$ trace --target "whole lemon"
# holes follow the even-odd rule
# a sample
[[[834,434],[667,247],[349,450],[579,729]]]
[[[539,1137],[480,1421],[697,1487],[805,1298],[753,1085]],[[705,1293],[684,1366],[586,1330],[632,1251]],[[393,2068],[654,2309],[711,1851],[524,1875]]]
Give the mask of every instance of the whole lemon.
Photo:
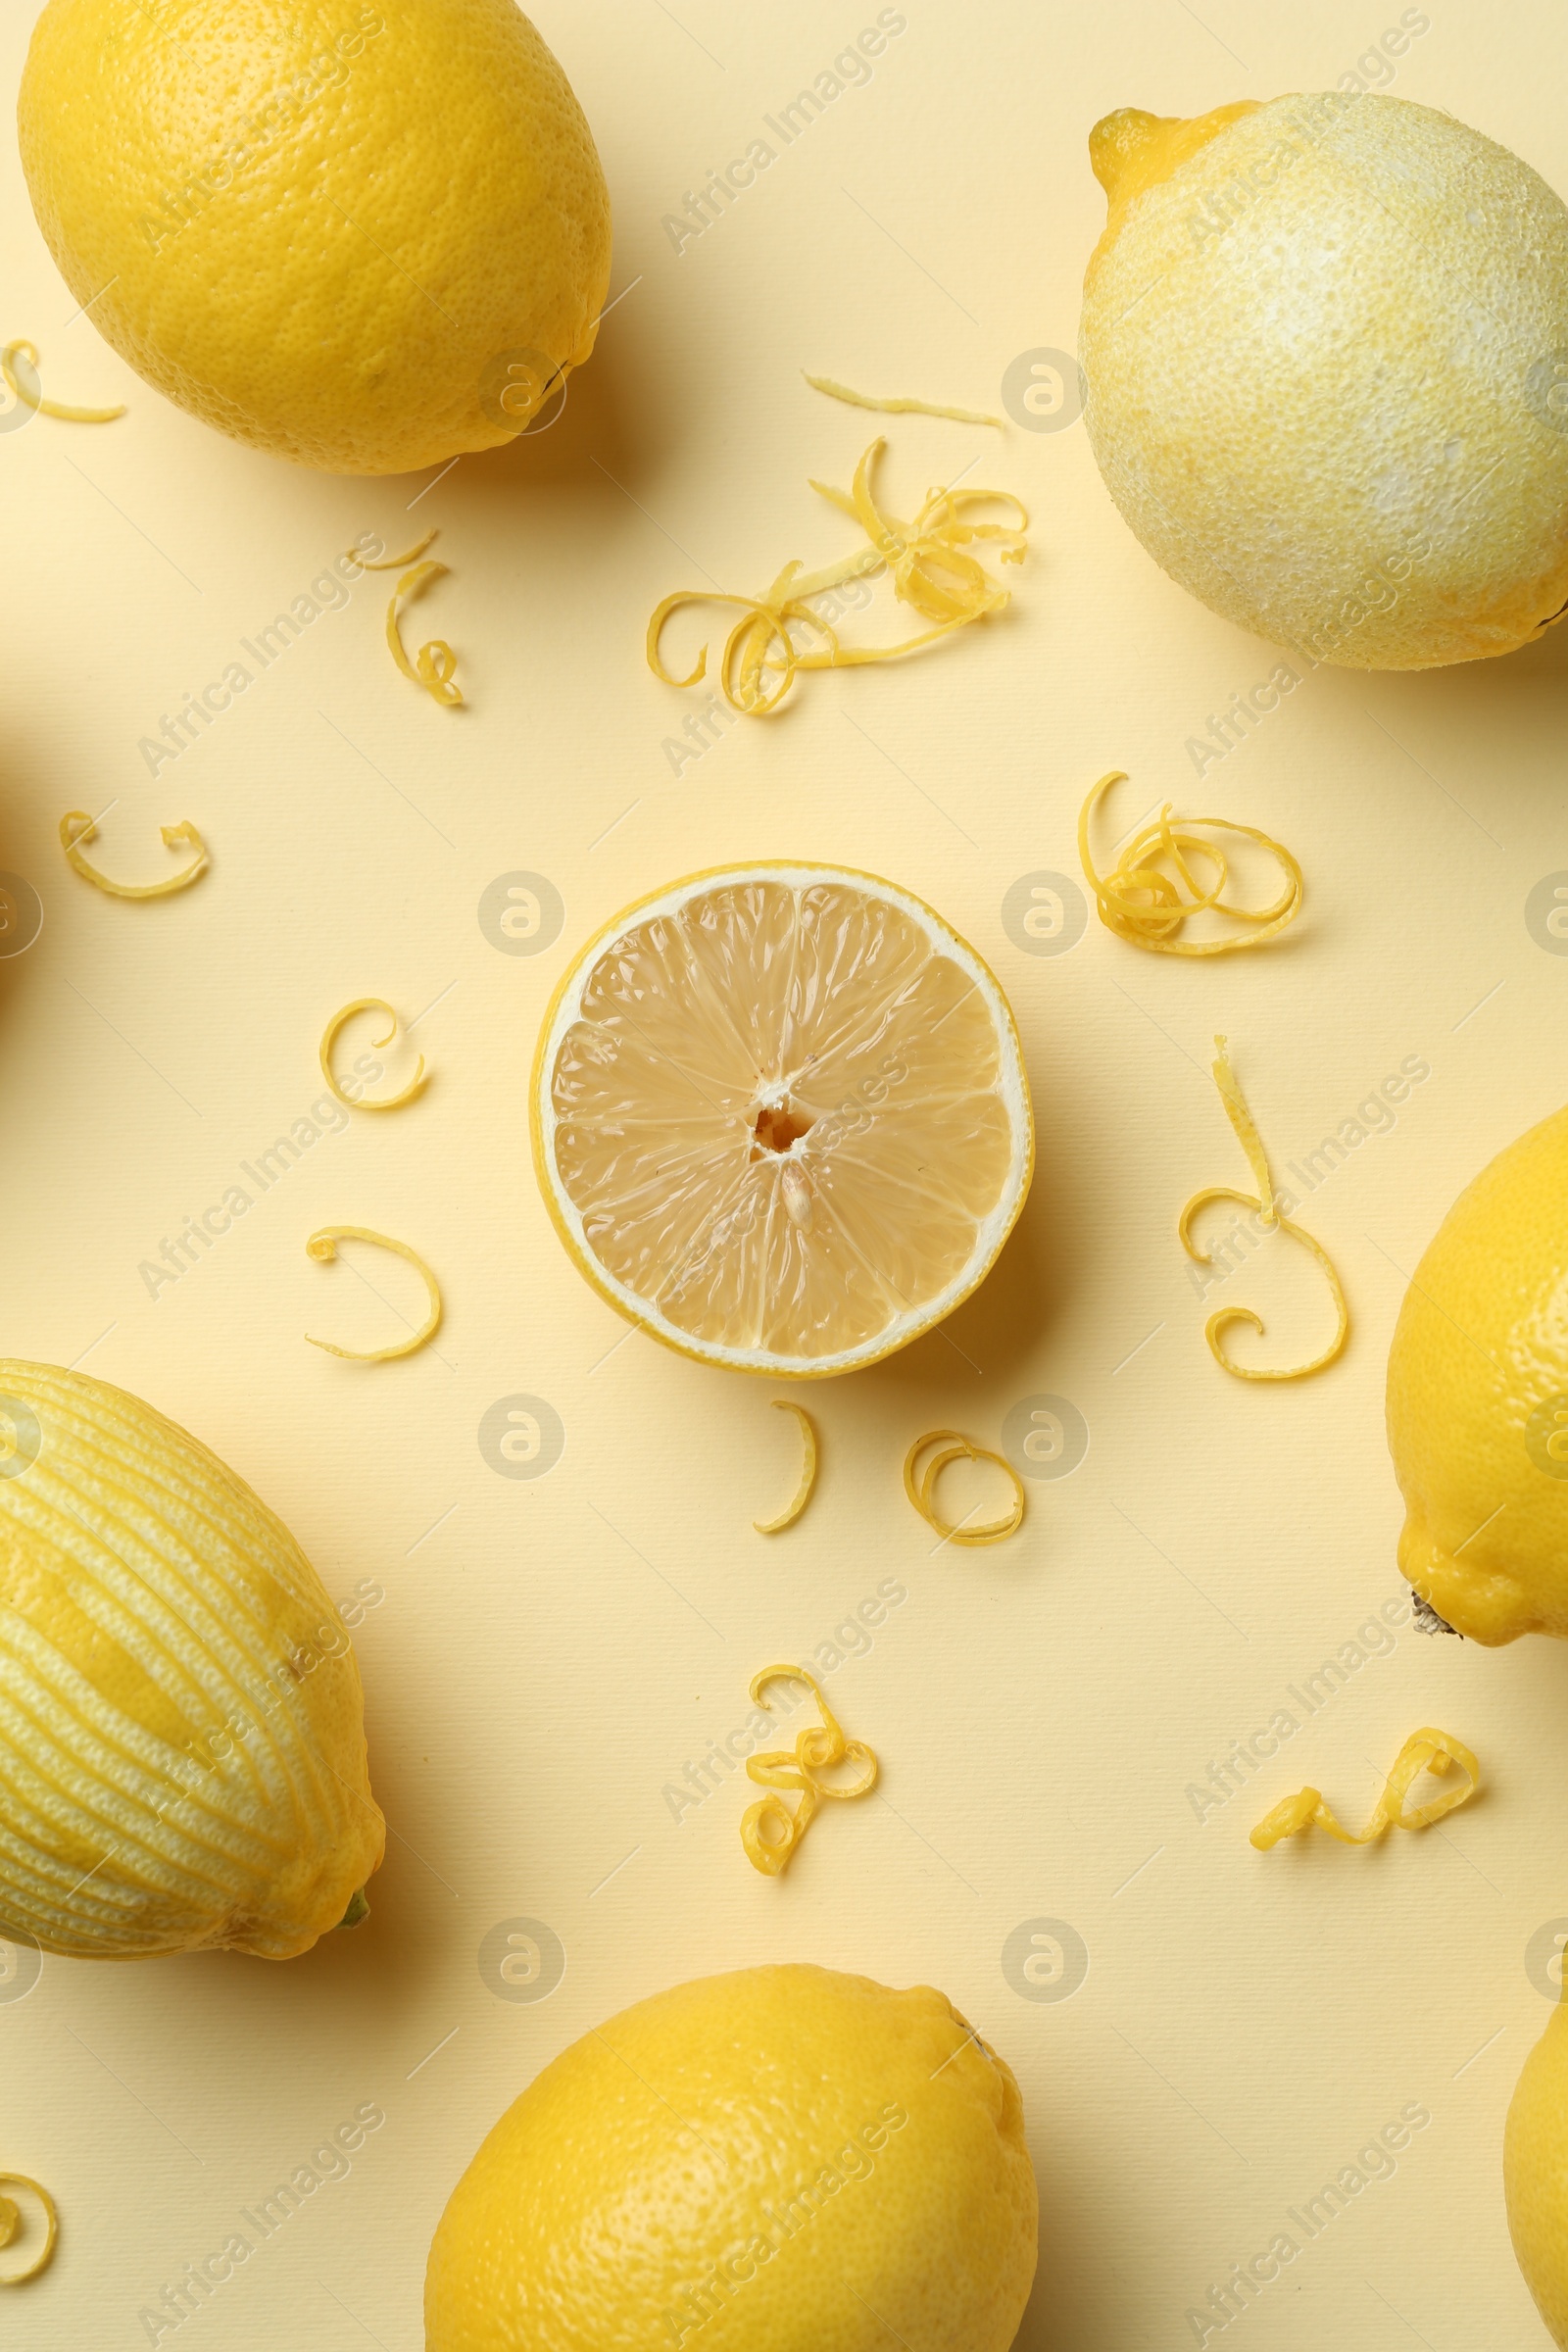
[[[1568,1637],[1568,1109],[1542,1122],[1498,1154],[1455,1201],[1410,1281],[1391,1347],[1387,1390],[1388,1441],[1408,1515],[1399,1542],[1399,1566],[1413,1587],[1453,1629],[1495,1646],[1532,1631]]]
[[[368,475],[409,470],[511,440],[592,349],[610,276],[609,198],[590,131],[559,64],[511,0],[48,0],[33,32],[18,106],[22,157],[37,220],[68,285],[114,347],[158,389],[210,423],[258,447],[326,470]]]
[[[543,2072],[491,2132],[451,2198],[432,2244],[425,2301],[427,2352],[652,2352],[655,2346],[798,2352],[1007,2352],[1020,2322],[1036,2266],[1037,2201],[1015,2079],[940,1994],[926,1987],[896,1991],[863,1978],[789,1964],[689,1982],[635,2005],[572,2045]]]
[[[306,1951],[326,1931],[364,1916],[363,1886],[384,1852],[384,1822],[368,1788],[360,1676],[340,1618],[295,1541],[245,1483],[190,1435],[133,1396],[81,1373],[0,1359],[0,1933],[69,1956],[119,1959],[220,1946],[279,1960]]]
[[[1088,430],[1108,490],[1132,530],[1168,573],[1217,612],[1312,660],[1366,669],[1417,669],[1506,653],[1534,638],[1568,607],[1568,209],[1533,170],[1503,148],[1444,114],[1385,95],[1323,93],[1230,105],[1189,122],[1124,110],[1096,125],[1090,156],[1110,202],[1106,227],[1088,269],[1081,330]]]
[[[1525,2062],[1507,2116],[1504,2139],[1503,2174],[1509,2228],[1518,2263],[1550,2334],[1558,2347],[1568,2347],[1568,2010],[1558,2005],[1545,2032]]]

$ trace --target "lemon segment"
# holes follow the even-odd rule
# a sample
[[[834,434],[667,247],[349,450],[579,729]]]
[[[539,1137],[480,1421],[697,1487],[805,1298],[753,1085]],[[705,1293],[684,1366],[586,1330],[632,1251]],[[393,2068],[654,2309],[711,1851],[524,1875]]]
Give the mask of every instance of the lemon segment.
[[[863,1978],[799,1965],[749,1969],[677,1986],[630,2008],[577,2041],[546,2068],[490,2132],[451,2198],[431,2247],[425,2293],[426,2352],[1008,2352],[1023,2313],[1036,2264],[1037,2196],[1014,2076],[937,1990],[894,1990]]]
[[[194,1439],[135,1398],[85,1375],[0,1359],[0,1934],[31,1936],[46,1951],[122,1959],[217,1946],[290,1958],[337,1925],[383,1854],[384,1823],[368,1789],[360,1677],[343,1624],[299,1546],[245,1484]]]
[[[565,975],[543,1026],[530,1096],[535,1160],[546,1202],[571,1256],[602,1295],[651,1336],[703,1360],[776,1377],[818,1377],[857,1369],[904,1346],[951,1312],[985,1277],[1022,1206],[1034,1162],[1032,1117],[1016,1030],[1000,986],[976,954],[918,899],[875,877],[826,865],[762,863],[693,876],[624,912],[587,947]]]

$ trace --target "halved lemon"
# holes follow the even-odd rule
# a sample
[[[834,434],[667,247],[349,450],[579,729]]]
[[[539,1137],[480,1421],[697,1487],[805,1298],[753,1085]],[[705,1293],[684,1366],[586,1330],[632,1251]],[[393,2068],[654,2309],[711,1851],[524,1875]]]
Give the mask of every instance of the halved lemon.
[[[675,883],[622,912],[584,949],[563,980],[544,1022],[531,1087],[532,1139],[541,1191],[568,1251],[601,1296],[653,1337],[701,1360],[776,1377],[820,1377],[858,1369],[905,1346],[950,1313],[986,1277],[1022,1206],[1034,1167],[1032,1114],[1015,1024],[1000,985],[981,958],[926,905],[884,879],[827,864],[765,862],[708,871]]]

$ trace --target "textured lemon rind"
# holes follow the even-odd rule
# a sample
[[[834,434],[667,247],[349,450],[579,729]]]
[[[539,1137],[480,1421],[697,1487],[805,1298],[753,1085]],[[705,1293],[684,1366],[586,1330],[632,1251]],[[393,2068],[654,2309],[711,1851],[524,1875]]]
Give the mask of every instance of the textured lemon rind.
[[[1379,94],[1320,93],[1278,98],[1223,128],[1166,176],[1135,194],[1089,266],[1081,332],[1089,437],[1115,505],[1156,563],[1213,611],[1308,660],[1363,668],[1422,668],[1508,653],[1536,637],[1568,605],[1568,409],[1553,385],[1568,386],[1568,207],[1525,162],[1445,114]]]
[[[136,1398],[84,1375],[0,1359],[0,1402],[20,1467],[0,1477],[0,1927],[33,1937],[44,1950],[85,1957],[131,1958],[167,1951],[227,1946],[277,1959],[295,1956],[337,1923],[383,1854],[384,1823],[368,1789],[359,1672],[340,1620],[299,1545],[246,1485],[200,1443]]]
[[[557,60],[513,0],[186,0],[159,8],[126,0],[50,0],[35,24],[18,104],[21,153],[35,215],[63,277],[105,338],[158,391],[227,435],[308,466],[362,476],[402,472],[505,444],[519,430],[499,408],[508,358],[544,355],[565,371],[589,358],[608,292],[612,241],[608,190],[586,120]]]
[[[428,2352],[643,2352],[662,2342],[771,2352],[830,2344],[835,2352],[880,2352],[895,2339],[914,2352],[1008,2352],[1028,2299],[1037,2254],[1037,2198],[1015,2078],[941,1993],[925,1985],[900,1990],[816,1966],[756,1967],[676,1986],[611,2018],[549,2064],[487,2136],[450,2200],[431,2248],[425,2302]]]

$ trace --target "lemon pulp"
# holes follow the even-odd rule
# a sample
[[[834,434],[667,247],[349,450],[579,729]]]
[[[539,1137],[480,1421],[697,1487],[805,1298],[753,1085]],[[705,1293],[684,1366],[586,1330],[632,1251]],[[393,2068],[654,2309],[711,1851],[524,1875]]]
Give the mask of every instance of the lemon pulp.
[[[1032,1124],[1016,1033],[1000,987],[976,955],[928,908],[891,884],[834,867],[762,865],[698,877],[634,909],[588,949],[564,981],[542,1039],[534,1092],[535,1142],[546,1198],[573,1256],[613,1304],[669,1344],[743,1368],[808,1375],[846,1370],[905,1344],[952,1308],[984,1277],[1024,1200],[1032,1160]]]

